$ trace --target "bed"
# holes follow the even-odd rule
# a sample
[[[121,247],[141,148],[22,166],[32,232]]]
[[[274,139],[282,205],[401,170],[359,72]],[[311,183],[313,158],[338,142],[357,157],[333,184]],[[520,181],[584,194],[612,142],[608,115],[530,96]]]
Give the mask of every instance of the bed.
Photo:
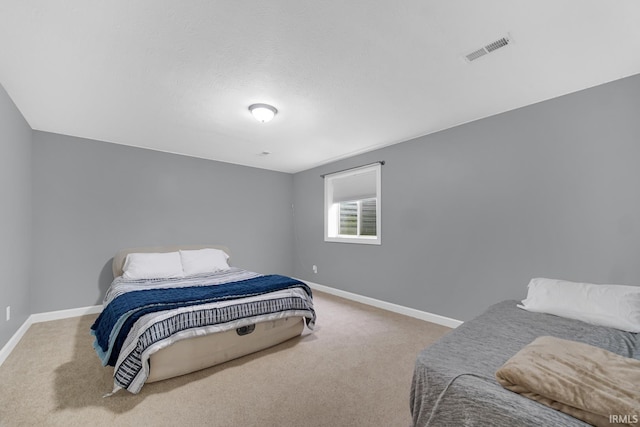
[[[306,284],[290,277],[275,275],[265,275],[229,266],[222,270],[170,278],[130,279],[123,272],[128,254],[170,254],[217,250],[230,255],[229,248],[217,245],[182,245],[178,246],[146,247],[122,250],[115,255],[112,264],[114,280],[106,293],[102,311],[91,329],[96,351],[103,364],[114,366],[114,392],[124,388],[134,394],[139,392],[144,384],[179,376],[222,363],[278,344],[300,335],[306,324],[309,329],[313,328],[315,320],[311,290]]]
[[[640,334],[602,326],[597,326],[580,321],[548,314],[530,312],[517,307],[519,301],[504,301],[490,307],[484,314],[463,324],[423,351],[417,357],[410,394],[410,406],[414,426],[534,426],[546,425],[574,427],[583,427],[589,425],[575,418],[505,389],[496,381],[496,371],[519,351],[540,336],[550,336],[575,341],[604,349],[627,358],[640,359]],[[640,415],[640,394],[638,400],[638,413],[628,415]]]

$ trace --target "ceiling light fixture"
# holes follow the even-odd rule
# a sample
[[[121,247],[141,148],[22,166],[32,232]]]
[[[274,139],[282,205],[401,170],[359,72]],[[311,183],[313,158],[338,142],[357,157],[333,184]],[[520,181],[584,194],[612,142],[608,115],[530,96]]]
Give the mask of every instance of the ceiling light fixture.
[[[260,122],[265,123],[271,121],[277,113],[277,109],[271,105],[259,103],[260,104],[253,104],[248,107],[253,116]]]

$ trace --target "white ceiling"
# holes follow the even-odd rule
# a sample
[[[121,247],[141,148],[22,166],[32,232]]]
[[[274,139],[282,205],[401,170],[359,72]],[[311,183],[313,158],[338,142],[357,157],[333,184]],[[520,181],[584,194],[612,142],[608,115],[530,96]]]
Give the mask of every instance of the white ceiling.
[[[272,1],[62,0],[0,0],[0,81],[34,130],[35,129],[287,172],[294,172],[610,81],[640,73],[640,0],[448,0]],[[469,64],[463,56],[509,33],[514,43]],[[271,123],[261,124],[254,120],[246,107],[254,103],[272,103],[280,112]]]

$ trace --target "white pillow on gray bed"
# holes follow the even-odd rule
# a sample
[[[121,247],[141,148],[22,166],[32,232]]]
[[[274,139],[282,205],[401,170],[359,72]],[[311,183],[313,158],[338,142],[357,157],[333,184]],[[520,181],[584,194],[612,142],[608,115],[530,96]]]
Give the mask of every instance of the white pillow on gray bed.
[[[199,274],[216,272],[229,269],[228,260],[229,256],[223,250],[211,248],[203,248],[205,249],[193,250],[179,250],[183,270],[185,275],[189,276]]]
[[[533,312],[546,313],[586,322],[591,324],[614,328],[635,333],[640,332],[640,286],[612,285],[602,285],[586,283],[578,283],[561,280],[541,278],[534,278],[529,283],[527,296],[518,307]]]
[[[181,260],[179,252],[169,252],[167,253],[129,253],[126,257],[123,269],[123,278],[131,280],[167,278],[178,278],[184,276]]]

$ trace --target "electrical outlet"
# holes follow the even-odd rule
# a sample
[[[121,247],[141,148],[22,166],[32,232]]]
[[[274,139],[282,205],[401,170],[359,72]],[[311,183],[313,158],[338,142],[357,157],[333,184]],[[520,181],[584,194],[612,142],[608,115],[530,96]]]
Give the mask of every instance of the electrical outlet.
[[[313,273],[317,274],[318,270],[316,265],[313,265],[312,270],[313,268]]]
[[[11,307],[9,306],[7,306],[6,309],[6,321],[9,321],[10,319],[10,315],[11,315],[10,311]]]

